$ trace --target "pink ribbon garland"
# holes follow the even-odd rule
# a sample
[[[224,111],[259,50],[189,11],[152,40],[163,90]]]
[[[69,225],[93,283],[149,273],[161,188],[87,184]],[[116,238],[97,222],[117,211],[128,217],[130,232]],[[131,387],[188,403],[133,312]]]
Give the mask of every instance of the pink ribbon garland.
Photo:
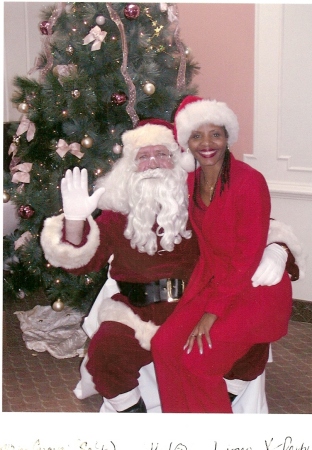
[[[11,182],[16,183],[21,182],[24,183],[29,183],[30,181],[30,176],[29,172],[31,171],[33,163],[23,163],[17,165],[11,169],[11,173],[13,174]]]
[[[53,33],[53,27],[65,7],[66,3],[64,2],[58,2],[56,7],[53,12],[48,22],[47,30],[49,34],[44,38],[43,42],[43,46],[42,53],[44,53],[47,61],[45,66],[41,69],[40,76],[40,81],[42,82],[48,72],[53,66],[53,56],[51,50],[51,37]],[[29,73],[30,74],[41,68],[39,63],[40,59],[37,59],[35,63],[35,67],[30,70]]]
[[[67,144],[65,140],[61,139],[58,140],[56,152],[60,155],[59,156],[63,158],[66,154],[68,152],[69,152],[78,158],[81,159],[84,155],[80,150],[81,146],[79,143],[75,143]]]
[[[103,42],[107,34],[107,32],[106,31],[102,31],[100,27],[99,26],[95,26],[95,27],[91,29],[89,34],[83,39],[83,45],[86,45],[94,41],[93,46],[92,44],[91,51],[93,51],[100,50],[102,42]]]
[[[119,30],[121,36],[122,44],[123,58],[123,62],[120,70],[124,78],[128,88],[128,102],[126,108],[126,110],[133,123],[133,127],[135,127],[139,121],[139,118],[134,108],[136,100],[136,93],[135,86],[132,81],[127,71],[128,50],[124,27],[118,14],[115,12],[110,3],[106,3],[107,8],[109,12],[111,18],[116,24]]]
[[[16,250],[20,247],[25,244],[32,238],[32,234],[28,231],[25,231],[14,243],[14,249]]]
[[[176,27],[174,33],[175,41],[180,54],[180,63],[178,71],[177,82],[177,86],[178,90],[182,90],[186,88],[185,87],[186,59],[185,50],[179,36],[180,31],[179,26],[178,13],[178,9],[177,5],[173,5],[168,7],[168,18],[170,22],[177,22]]]

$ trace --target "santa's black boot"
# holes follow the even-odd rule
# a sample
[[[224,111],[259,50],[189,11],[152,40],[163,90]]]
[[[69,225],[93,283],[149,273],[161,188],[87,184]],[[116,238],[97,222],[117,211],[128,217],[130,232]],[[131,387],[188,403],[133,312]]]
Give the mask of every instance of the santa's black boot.
[[[229,392],[228,393],[231,403],[234,401],[237,396],[238,395],[233,394]]]
[[[117,411],[120,413],[147,413],[146,405],[145,404],[142,398],[140,397],[139,401],[134,405],[122,411]]]

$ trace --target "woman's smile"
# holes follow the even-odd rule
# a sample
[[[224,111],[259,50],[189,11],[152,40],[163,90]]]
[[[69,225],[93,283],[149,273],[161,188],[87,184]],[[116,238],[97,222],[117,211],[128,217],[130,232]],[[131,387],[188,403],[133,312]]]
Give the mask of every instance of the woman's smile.
[[[202,149],[204,150],[199,150],[198,153],[201,157],[206,158],[211,158],[215,156],[217,154],[218,150],[219,149]]]

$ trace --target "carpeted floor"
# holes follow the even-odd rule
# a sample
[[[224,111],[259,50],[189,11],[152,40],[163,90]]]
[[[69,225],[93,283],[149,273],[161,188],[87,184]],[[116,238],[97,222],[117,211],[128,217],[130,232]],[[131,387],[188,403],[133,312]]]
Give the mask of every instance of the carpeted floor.
[[[74,395],[73,390],[79,380],[79,366],[82,358],[77,357],[66,359],[56,359],[46,352],[38,353],[27,349],[23,340],[19,321],[14,311],[27,311],[38,304],[46,304],[40,298],[4,301],[3,328],[3,384],[2,389],[3,395],[2,412],[98,412],[102,403],[101,397],[96,395],[84,400],[78,400]],[[291,321],[288,335],[273,345],[273,362],[267,365],[266,376],[266,388],[270,414],[312,414],[312,324],[307,322]]]

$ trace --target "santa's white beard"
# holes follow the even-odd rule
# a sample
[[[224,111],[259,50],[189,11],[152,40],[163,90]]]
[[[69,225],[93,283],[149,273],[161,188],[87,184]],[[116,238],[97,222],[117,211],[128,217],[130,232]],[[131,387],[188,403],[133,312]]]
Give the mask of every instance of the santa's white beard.
[[[188,217],[188,194],[186,181],[187,173],[177,165],[174,169],[151,169],[143,172],[129,171],[123,171],[123,177],[118,179],[118,187],[113,176],[114,169],[109,175],[110,182],[106,183],[104,178],[100,185],[106,187],[106,191],[103,196],[101,209],[110,209],[127,214],[128,218],[127,225],[124,235],[130,242],[131,247],[152,255],[159,250],[173,251],[175,244],[179,244],[182,238],[191,238],[191,231],[186,229]],[[161,237],[158,249],[157,236]]]

